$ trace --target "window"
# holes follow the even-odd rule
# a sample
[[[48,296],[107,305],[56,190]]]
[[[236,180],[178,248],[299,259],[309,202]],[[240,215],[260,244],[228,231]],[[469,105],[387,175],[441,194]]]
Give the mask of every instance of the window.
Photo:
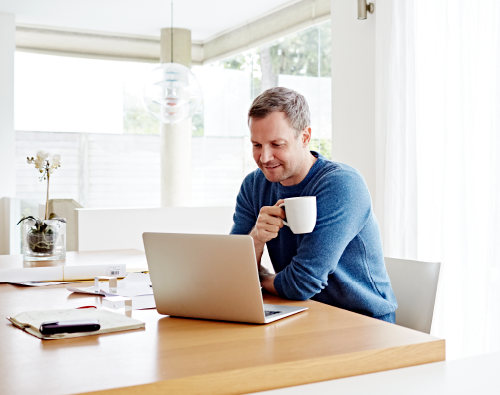
[[[160,205],[160,176],[159,123],[148,115],[141,105],[142,79],[155,65],[151,64],[65,57],[17,52],[15,68],[15,107],[17,196],[34,206],[45,199],[45,184],[33,182],[33,169],[26,165],[26,156],[33,156],[38,148],[62,155],[62,166],[51,180],[51,198],[73,198],[85,207],[152,207]],[[256,168],[252,155],[246,116],[253,99],[265,89],[275,86],[285,86],[298,91],[306,97],[311,109],[313,133],[311,147],[329,158],[331,147],[330,23],[327,22],[293,34],[266,45],[211,64],[192,68],[202,87],[204,98],[203,109],[193,117],[193,151],[192,206],[234,205],[243,178]]]

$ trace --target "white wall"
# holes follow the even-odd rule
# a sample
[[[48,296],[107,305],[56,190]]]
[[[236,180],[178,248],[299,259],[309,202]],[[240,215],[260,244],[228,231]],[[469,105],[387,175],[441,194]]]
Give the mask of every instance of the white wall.
[[[233,223],[232,219],[235,207],[164,207],[160,208],[101,209],[77,209],[78,227],[78,251],[121,249],[131,248],[144,250],[142,234],[146,232],[199,233],[200,234],[229,234]]]
[[[20,200],[16,198],[2,197],[4,198],[0,198],[0,255],[17,254],[21,254],[21,225],[17,225],[17,223],[21,217],[21,209]]]
[[[375,158],[375,24],[377,9],[375,1],[371,0],[375,5],[375,12],[369,15],[366,20],[357,20],[357,0],[331,0],[331,18],[332,50],[331,54],[332,68],[332,156],[333,160],[348,164],[358,169],[365,178],[375,205]]]
[[[15,41],[15,16],[12,14],[0,13],[0,156],[2,163],[2,170],[0,173],[0,254],[7,254],[11,253],[11,226],[11,215],[10,201],[9,197],[15,197],[15,144],[14,121],[14,63]]]
[[[150,208],[110,209],[77,209],[78,251],[90,251],[120,249],[132,249],[144,250],[142,236],[143,232],[161,232],[199,234],[229,234],[233,223],[234,206],[226,207],[172,207]],[[272,264],[266,248],[261,264],[273,272]]]
[[[15,197],[15,145],[14,122],[14,64],[15,42],[15,16],[12,14],[0,13],[0,156],[2,163],[2,170],[0,173],[0,197]]]

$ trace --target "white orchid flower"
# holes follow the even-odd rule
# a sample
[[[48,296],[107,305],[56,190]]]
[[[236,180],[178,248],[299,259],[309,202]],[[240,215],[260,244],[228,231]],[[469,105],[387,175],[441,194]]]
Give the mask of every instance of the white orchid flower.
[[[51,168],[55,168],[60,167],[60,160],[61,156],[57,154],[54,154],[52,158],[52,163]]]
[[[61,156],[57,154],[51,155],[49,153],[42,150],[38,150],[36,155],[36,159],[27,157],[29,164],[34,164],[36,169],[43,175],[40,177],[40,181],[46,179],[46,175],[49,175],[53,173],[55,169],[59,168],[61,166],[60,162]]]
[[[47,180],[47,196],[45,212],[45,220],[49,220],[48,213],[49,189],[49,182],[50,176],[55,170],[61,166],[60,163],[61,156],[57,154],[51,156],[49,153],[42,150],[38,150],[36,154],[36,159],[28,157],[27,160],[28,164],[35,164],[35,168],[38,169],[41,174],[39,181]]]
[[[43,150],[39,150],[36,155],[37,157],[37,159],[42,160],[46,160],[48,158],[49,154],[49,153],[44,152]]]
[[[45,165],[45,160],[43,159],[41,159],[37,156],[38,157],[34,160],[35,168],[39,169],[43,169]]]

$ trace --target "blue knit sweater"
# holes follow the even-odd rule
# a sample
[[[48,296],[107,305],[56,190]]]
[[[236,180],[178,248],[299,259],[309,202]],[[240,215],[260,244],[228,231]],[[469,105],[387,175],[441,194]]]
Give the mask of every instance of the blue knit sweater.
[[[397,304],[385,267],[379,227],[373,212],[369,191],[360,173],[348,165],[331,161],[316,152],[311,153],[318,158],[303,181],[293,186],[286,186],[268,181],[259,168],[244,178],[237,200],[231,234],[249,234],[255,224],[261,208],[265,206],[272,206],[280,199],[302,196],[317,196],[317,223],[312,233],[295,235],[286,225],[280,230],[277,238],[266,243],[273,266],[277,274],[274,281],[275,288],[279,295],[287,299],[298,300],[310,299],[394,323],[394,314]]]

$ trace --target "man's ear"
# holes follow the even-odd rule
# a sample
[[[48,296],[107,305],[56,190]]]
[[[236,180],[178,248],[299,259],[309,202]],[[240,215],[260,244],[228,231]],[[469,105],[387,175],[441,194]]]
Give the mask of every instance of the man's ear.
[[[302,130],[301,135],[303,146],[304,148],[308,146],[310,142],[312,134],[312,130],[310,126],[308,126]]]

